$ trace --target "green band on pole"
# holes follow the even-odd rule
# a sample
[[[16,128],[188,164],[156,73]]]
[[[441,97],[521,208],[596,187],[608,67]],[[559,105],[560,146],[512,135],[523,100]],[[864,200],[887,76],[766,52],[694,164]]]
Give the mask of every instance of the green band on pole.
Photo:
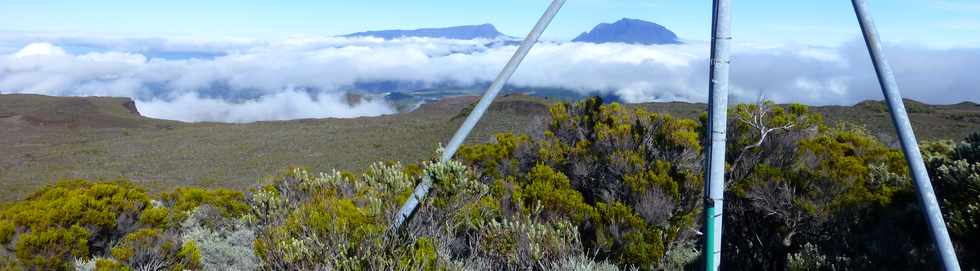
[[[712,219],[715,215],[716,207],[708,207],[706,210],[706,215],[707,219],[706,228],[710,230],[706,230],[706,247],[703,253],[706,258],[706,270],[716,270],[714,267],[718,265],[714,262],[713,252],[718,249],[714,246],[715,242],[714,241],[716,237],[711,229],[715,228],[714,222],[716,220]]]

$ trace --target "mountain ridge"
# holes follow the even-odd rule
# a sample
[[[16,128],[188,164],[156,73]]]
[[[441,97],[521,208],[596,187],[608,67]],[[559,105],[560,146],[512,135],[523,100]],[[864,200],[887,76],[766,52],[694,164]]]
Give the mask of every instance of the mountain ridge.
[[[604,43],[620,43],[649,45],[658,44],[678,44],[682,43],[674,32],[659,24],[643,20],[627,18],[625,18],[613,23],[602,23],[594,27],[591,31],[585,32],[571,41],[575,42]]]
[[[612,23],[601,23],[571,40],[571,42],[601,43],[618,43],[650,45],[655,44],[678,44],[682,43],[678,36],[674,32],[662,25],[652,22],[636,19],[624,18]],[[372,30],[341,35],[341,37],[375,37],[389,40],[393,39],[414,37],[425,38],[440,38],[464,40],[481,39],[494,39],[507,38],[515,41],[516,38],[501,33],[493,24],[483,23],[485,24],[407,29]],[[513,45],[511,42],[503,45]]]
[[[437,38],[458,39],[466,40],[475,39],[494,39],[508,36],[498,31],[494,25],[485,22],[485,24],[456,26],[436,28],[424,28],[404,30],[403,29],[387,30],[378,30],[359,32],[343,35],[343,37],[366,37],[368,36],[382,38],[387,40],[400,38],[411,37]]]

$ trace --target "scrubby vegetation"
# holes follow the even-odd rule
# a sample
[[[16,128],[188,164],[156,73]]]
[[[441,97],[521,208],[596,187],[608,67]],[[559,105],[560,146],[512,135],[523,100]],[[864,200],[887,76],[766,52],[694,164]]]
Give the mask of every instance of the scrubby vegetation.
[[[0,207],[0,270],[593,270],[679,270],[699,268],[703,200],[702,157],[705,119],[683,119],[591,99],[576,103],[554,105],[542,132],[529,135],[502,133],[491,143],[465,145],[456,156],[459,161],[403,165],[397,162],[375,163],[362,173],[338,171],[315,173],[295,167],[245,193],[219,189],[181,188],[154,197],[128,182],[67,181],[39,190],[24,200]],[[930,270],[939,266],[900,151],[885,146],[858,126],[830,126],[803,105],[758,104],[735,106],[731,112],[726,201],[723,265],[732,270]],[[980,230],[980,133],[959,142],[946,141],[923,144],[923,151],[964,269],[980,268]],[[390,228],[399,208],[425,174],[432,177],[434,187],[414,217],[401,232]]]
[[[541,139],[532,139],[526,136],[500,135],[495,143],[473,145],[462,148],[458,157],[474,165],[482,174],[480,178],[482,183],[497,183],[523,192],[513,197],[525,206],[544,204],[548,218],[567,220],[577,225],[585,249],[620,265],[647,268],[663,268],[667,266],[682,266],[695,258],[670,259],[682,262],[670,262],[665,256],[676,250],[689,250],[696,241],[696,225],[700,212],[702,187],[699,134],[701,127],[698,122],[639,110],[631,110],[616,104],[604,105],[596,98],[573,105],[559,104],[552,108],[552,122]]]
[[[94,183],[82,180],[72,180],[49,186],[31,195],[27,199],[3,207],[0,212],[0,242],[4,255],[13,254],[14,258],[6,257],[5,269],[19,270],[69,270],[79,267],[89,267],[101,270],[173,270],[196,269],[202,265],[201,252],[196,240],[181,238],[184,232],[180,227],[182,221],[202,204],[223,210],[230,218],[234,215],[233,211],[244,211],[243,193],[226,190],[179,189],[173,193],[163,195],[161,201],[151,200],[148,194],[131,183],[123,181]]]
[[[737,105],[731,111],[726,201],[723,265],[728,269],[757,270],[867,270],[872,269],[915,270],[934,269],[939,264],[925,224],[900,150],[889,148],[861,128],[847,125],[827,126],[821,117],[802,105],[777,106],[770,103]],[[699,122],[633,110],[589,100],[570,105],[560,104],[552,108],[552,123],[540,138],[500,134],[496,142],[465,147],[458,156],[481,172],[482,182],[515,182],[514,186],[527,187],[520,176],[533,176],[543,164],[570,179],[572,191],[582,194],[584,203],[593,208],[592,218],[578,223],[584,249],[624,267],[663,269],[693,268],[698,253],[689,253],[699,243],[701,184],[701,147],[705,117]],[[980,142],[980,132],[961,143],[945,142],[926,144],[928,166],[959,254],[966,269],[977,268],[977,224],[980,194],[976,156]],[[561,204],[553,204],[551,210],[564,210]]]

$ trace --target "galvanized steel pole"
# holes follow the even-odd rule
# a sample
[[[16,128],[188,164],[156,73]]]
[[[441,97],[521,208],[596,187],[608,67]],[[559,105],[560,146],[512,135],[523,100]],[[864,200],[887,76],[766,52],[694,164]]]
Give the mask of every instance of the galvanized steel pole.
[[[444,162],[451,160],[455,153],[486,111],[492,102],[532,48],[538,41],[544,31],[567,0],[554,0],[532,30],[522,42],[518,49],[488,89],[445,148],[440,160]],[[399,229],[415,211],[418,205],[426,196],[431,187],[432,181],[429,176],[424,176],[421,182],[416,188],[413,194],[402,207],[392,228]]]
[[[720,266],[723,222],[723,198],[725,186],[725,161],[729,79],[731,30],[731,0],[715,0],[713,6],[710,69],[709,102],[708,145],[707,151],[708,165],[705,169],[705,180],[709,183],[705,186],[706,192],[705,212],[706,218],[706,234],[704,250],[706,270],[718,270]]]
[[[939,204],[923,161],[917,142],[892,70],[890,66],[883,55],[878,33],[868,10],[868,3],[864,0],[851,0],[861,28],[875,69],[878,80],[890,110],[893,123],[897,130],[901,145],[917,188],[920,203],[932,232],[932,236],[939,251],[944,268],[948,271],[959,271],[960,269],[957,258],[942,215]]]

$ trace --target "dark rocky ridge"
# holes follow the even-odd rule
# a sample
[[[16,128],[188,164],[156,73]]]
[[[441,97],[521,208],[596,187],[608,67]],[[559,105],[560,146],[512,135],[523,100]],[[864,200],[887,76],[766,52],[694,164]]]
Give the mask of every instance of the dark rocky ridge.
[[[493,39],[506,36],[498,31],[492,24],[483,24],[481,25],[475,25],[459,26],[440,28],[426,28],[410,30],[386,30],[361,32],[344,35],[344,37],[363,37],[368,36],[377,37],[385,39],[392,39],[408,37],[446,38],[449,39],[461,39],[465,40],[472,39]]]
[[[589,32],[585,32],[573,40],[575,42],[603,43],[616,43],[639,44],[649,45],[654,44],[677,44],[681,43],[677,35],[662,25],[646,21],[634,19],[625,18],[611,24],[603,23],[598,25]]]

